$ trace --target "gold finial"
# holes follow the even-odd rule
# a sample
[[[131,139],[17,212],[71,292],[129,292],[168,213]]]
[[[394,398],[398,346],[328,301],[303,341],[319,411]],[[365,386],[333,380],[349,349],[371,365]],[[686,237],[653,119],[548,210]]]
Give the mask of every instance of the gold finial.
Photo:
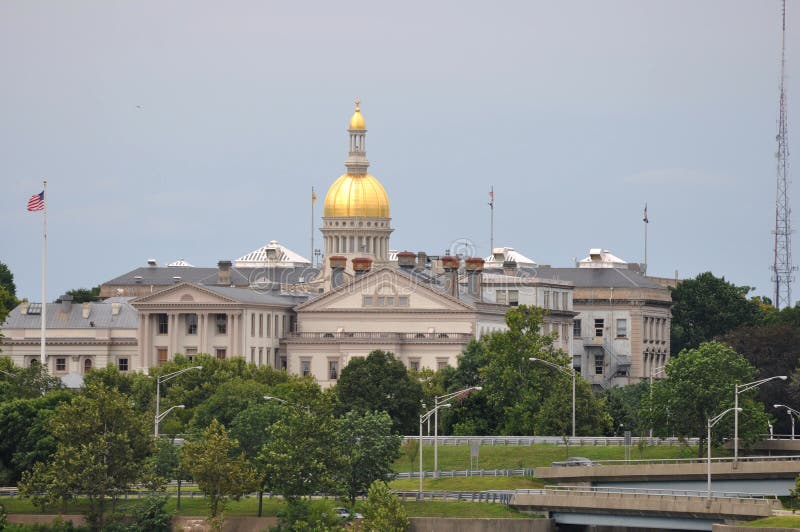
[[[358,98],[356,98],[355,103],[356,107],[355,111],[358,112],[360,111],[360,99]]]

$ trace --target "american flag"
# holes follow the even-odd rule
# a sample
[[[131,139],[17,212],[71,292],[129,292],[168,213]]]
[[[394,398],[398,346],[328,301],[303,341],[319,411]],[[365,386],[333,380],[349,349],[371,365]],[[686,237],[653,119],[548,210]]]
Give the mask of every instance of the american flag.
[[[27,206],[27,211],[37,211],[44,210],[45,206],[44,191],[39,193],[32,196],[29,200]]]
[[[488,205],[492,208],[493,208],[494,202],[494,195],[493,186],[490,190],[489,195],[490,200]]]

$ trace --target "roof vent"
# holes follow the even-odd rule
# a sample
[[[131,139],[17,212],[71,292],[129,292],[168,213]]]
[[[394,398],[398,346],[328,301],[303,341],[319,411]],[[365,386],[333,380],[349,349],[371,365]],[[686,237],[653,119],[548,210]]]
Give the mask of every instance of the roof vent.
[[[113,317],[114,316],[119,315],[121,308],[121,303],[115,302],[112,305],[111,313]]]
[[[156,259],[148,259],[147,262],[148,266],[153,267],[157,266],[157,262]]]
[[[135,283],[140,284],[142,283],[142,276],[136,275],[138,276],[134,276],[134,279]]]
[[[87,319],[89,318],[90,314],[90,304],[89,302],[86,302],[82,303],[82,318]]]
[[[181,281],[181,276],[173,276],[173,282],[177,284],[178,283]]]

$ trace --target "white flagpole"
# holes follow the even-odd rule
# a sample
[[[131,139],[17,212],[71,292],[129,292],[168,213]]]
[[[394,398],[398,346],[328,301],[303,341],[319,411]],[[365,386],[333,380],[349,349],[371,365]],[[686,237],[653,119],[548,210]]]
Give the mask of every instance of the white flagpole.
[[[43,182],[43,194],[44,198],[43,221],[42,259],[42,292],[41,317],[40,364],[47,370],[46,359],[46,319],[47,315],[46,311],[47,307],[46,296],[46,252],[47,248],[46,243],[47,234],[46,227],[46,214],[48,198],[46,192],[46,178]]]

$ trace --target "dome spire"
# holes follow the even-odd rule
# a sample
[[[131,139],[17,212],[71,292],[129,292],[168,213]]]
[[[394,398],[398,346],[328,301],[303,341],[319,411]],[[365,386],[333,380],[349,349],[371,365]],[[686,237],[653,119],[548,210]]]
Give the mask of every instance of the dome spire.
[[[348,174],[356,176],[361,175],[365,175],[369,166],[369,162],[366,157],[365,141],[366,133],[366,128],[364,119],[360,111],[360,98],[355,98],[355,111],[350,119],[348,131],[350,135],[349,150],[348,157],[345,163]]]

